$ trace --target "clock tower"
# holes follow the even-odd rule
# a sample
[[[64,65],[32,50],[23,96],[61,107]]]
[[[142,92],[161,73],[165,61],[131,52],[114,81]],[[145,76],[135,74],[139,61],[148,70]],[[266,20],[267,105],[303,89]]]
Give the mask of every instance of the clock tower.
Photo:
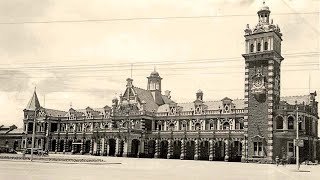
[[[245,58],[245,113],[244,122],[245,146],[243,156],[242,158],[244,161],[252,159],[261,159],[261,161],[270,162],[273,158],[273,114],[275,107],[279,104],[280,98],[280,68],[283,58],[281,55],[281,47],[282,35],[279,26],[273,24],[273,20],[270,20],[270,11],[268,5],[267,7],[264,2],[263,5],[257,13],[258,15],[258,22],[254,28],[250,28],[248,24],[245,30],[245,54],[241,55]]]

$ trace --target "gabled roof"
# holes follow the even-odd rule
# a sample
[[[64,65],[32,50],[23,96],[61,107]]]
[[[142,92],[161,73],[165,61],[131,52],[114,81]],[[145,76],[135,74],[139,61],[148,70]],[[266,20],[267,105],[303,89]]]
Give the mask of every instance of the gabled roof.
[[[133,87],[134,90],[137,95],[139,100],[141,101],[139,102],[145,101],[146,105],[146,109],[144,110],[151,112],[154,110],[157,111],[158,107],[158,106],[155,102],[153,97],[150,91],[140,88],[136,87]]]
[[[32,110],[39,109],[41,107],[37,96],[36,91],[34,91],[33,95],[28,104],[26,108],[26,110]]]

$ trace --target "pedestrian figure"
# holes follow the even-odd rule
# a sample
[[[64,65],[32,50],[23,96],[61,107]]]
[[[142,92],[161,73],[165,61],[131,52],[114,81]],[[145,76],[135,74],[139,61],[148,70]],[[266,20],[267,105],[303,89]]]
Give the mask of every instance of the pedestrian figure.
[[[279,163],[279,157],[277,155],[275,161],[276,159],[276,164],[278,167]]]

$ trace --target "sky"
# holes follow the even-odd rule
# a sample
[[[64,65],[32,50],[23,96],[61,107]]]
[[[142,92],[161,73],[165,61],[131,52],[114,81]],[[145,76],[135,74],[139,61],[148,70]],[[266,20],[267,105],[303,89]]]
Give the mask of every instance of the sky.
[[[71,106],[76,109],[82,109],[87,107],[98,108],[110,105],[112,98],[124,92],[127,78],[132,75],[134,86],[147,88],[147,77],[156,68],[162,78],[162,91],[170,90],[172,99],[178,102],[192,102],[198,89],[202,89],[204,93],[204,100],[220,100],[227,96],[232,99],[244,98],[244,60],[241,56],[244,52],[244,29],[248,23],[252,29],[258,22],[257,12],[262,4],[262,0],[138,0],[134,1],[128,0],[69,0],[65,1],[51,0],[33,0],[32,3],[22,0],[12,0],[8,1],[0,1],[0,108],[0,124],[22,126],[23,110],[31,98],[35,85],[41,106],[67,111]],[[266,0],[266,4],[270,7],[272,21],[279,26],[283,34],[282,51],[284,59],[281,69],[281,96],[304,95],[314,91],[320,92],[319,37],[320,32],[319,15],[320,0]],[[66,22],[64,21],[94,20],[109,19],[106,21]],[[199,17],[197,18],[158,18],[160,17]],[[56,23],[26,23],[29,22],[46,22],[48,21]]]

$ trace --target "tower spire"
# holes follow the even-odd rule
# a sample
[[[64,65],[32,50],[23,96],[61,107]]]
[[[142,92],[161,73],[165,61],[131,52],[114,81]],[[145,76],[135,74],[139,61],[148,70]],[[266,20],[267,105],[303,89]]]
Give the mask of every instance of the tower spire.
[[[26,110],[35,110],[41,107],[39,101],[38,96],[37,98],[36,88],[35,86],[34,91],[34,92],[30,100],[27,105]]]

